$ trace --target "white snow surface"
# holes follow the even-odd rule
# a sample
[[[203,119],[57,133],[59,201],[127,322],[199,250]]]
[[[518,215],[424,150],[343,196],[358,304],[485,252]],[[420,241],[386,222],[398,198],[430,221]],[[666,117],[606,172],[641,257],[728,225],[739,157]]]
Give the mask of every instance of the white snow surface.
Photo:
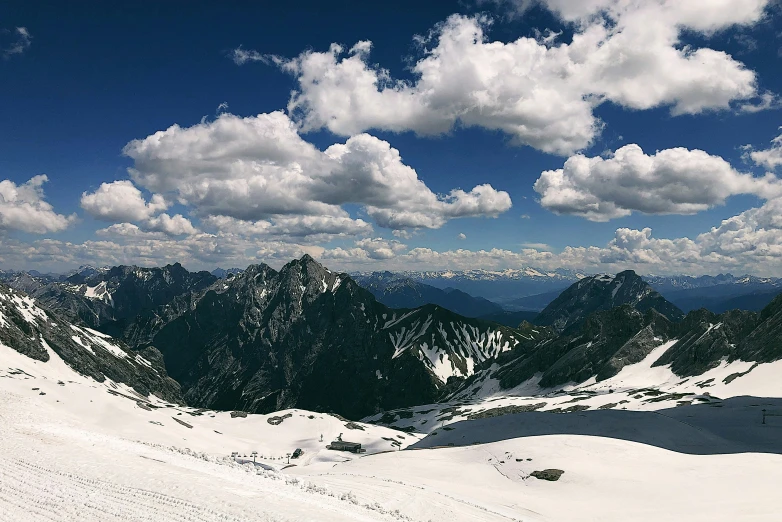
[[[691,454],[617,438],[562,433],[519,437],[510,429],[514,415],[461,423],[450,431],[439,428],[465,416],[446,421],[435,420],[447,404],[413,408],[417,413],[404,421],[439,433],[421,441],[421,436],[363,423],[353,430],[335,416],[293,409],[273,414],[231,418],[231,414],[170,405],[154,397],[143,398],[126,386],[110,382],[98,383],[75,373],[50,349],[50,361],[38,363],[0,344],[0,522],[74,521],[320,521],[523,522],[590,521],[610,522],[679,520],[689,522],[778,521],[777,489],[782,480],[782,455],[766,452]],[[748,394],[781,397],[780,363],[760,365],[725,385],[723,377],[752,368],[752,363],[728,363],[684,383],[667,369],[650,367],[666,346],[662,345],[641,363],[626,367],[613,379],[547,390],[529,382],[513,391],[485,395],[473,404],[453,404],[476,411],[506,404],[549,402],[547,409],[586,403],[590,408],[636,395],[639,388],[653,386],[661,390],[694,390],[705,399],[707,390],[719,397]],[[638,430],[664,438],[683,438],[693,427],[648,412]],[[344,440],[361,442],[368,452],[360,455],[331,451],[324,447],[341,433]],[[558,482],[548,482],[529,477],[532,471],[555,467],[566,471]],[[452,447],[403,450],[444,436],[459,442]],[[781,416],[761,428],[757,421],[747,429],[765,430],[768,437],[782,436]],[[621,406],[641,410],[675,406],[676,402],[647,403],[641,398]],[[576,426],[589,416],[577,413],[546,417]],[[704,412],[731,416],[731,409],[700,406]],[[302,456],[287,467],[287,454],[298,448],[305,450]],[[278,426],[267,423],[271,417],[288,415]],[[497,442],[469,444],[490,434]],[[601,429],[611,431],[611,422],[603,421]],[[252,451],[258,451],[257,465],[252,465]],[[563,403],[585,395],[584,401]]]
[[[107,287],[107,284],[104,280],[94,287],[85,286],[84,297],[95,300],[103,301],[110,305],[113,305],[113,297],[111,293]]]

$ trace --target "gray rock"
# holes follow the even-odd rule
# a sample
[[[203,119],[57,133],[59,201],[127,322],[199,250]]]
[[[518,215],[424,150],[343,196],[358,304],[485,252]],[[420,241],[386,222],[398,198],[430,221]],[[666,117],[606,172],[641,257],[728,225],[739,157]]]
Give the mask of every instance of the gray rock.
[[[552,481],[558,481],[564,472],[563,470],[555,469],[545,469],[541,471],[532,471],[531,476],[541,480]]]

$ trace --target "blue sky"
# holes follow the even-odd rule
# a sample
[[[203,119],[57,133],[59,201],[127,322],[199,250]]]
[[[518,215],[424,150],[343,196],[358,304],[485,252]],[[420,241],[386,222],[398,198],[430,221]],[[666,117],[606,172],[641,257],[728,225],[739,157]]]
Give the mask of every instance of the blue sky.
[[[491,2],[412,2],[357,6],[350,2],[295,2],[272,6],[242,2],[135,3],[118,7],[104,2],[7,2],[0,6],[0,98],[3,102],[0,140],[0,254],[1,267],[63,270],[83,263],[151,265],[179,261],[189,267],[241,266],[262,260],[274,266],[306,251],[339,269],[576,268],[594,272],[634,268],[645,273],[715,273],[729,271],[782,276],[782,181],[781,107],[782,17],[778,4],[765,0],[696,0],[692,2],[616,0],[511,0]],[[328,52],[333,42],[342,45],[342,52]]]

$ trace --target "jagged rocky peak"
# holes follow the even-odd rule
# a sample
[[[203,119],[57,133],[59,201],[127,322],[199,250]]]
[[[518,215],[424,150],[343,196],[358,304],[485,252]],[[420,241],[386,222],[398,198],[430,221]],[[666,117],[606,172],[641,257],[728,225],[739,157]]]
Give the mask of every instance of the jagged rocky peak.
[[[154,346],[163,352],[168,372],[182,384],[187,401],[198,406],[261,412],[297,407],[336,412],[355,419],[380,410],[433,401],[449,378],[470,375],[477,364],[519,344],[523,339],[515,330],[463,317],[436,305],[393,311],[375,300],[371,293],[354,282],[348,275],[330,270],[307,255],[286,264],[278,272],[265,265],[254,265],[230,279],[218,280],[204,291],[187,294],[130,325],[128,338],[134,346]]]
[[[606,310],[623,305],[629,305],[638,310],[644,312],[653,308],[670,320],[680,320],[684,315],[676,306],[666,300],[639,276],[633,270],[627,270],[614,275],[601,274],[584,278],[572,285],[546,307],[535,320],[538,324],[551,326],[557,330],[561,331],[584,322],[589,315],[597,311]]]
[[[295,259],[285,265],[279,272],[284,285],[295,294],[297,292],[304,292],[309,295],[317,295],[326,292],[334,292],[346,281],[350,279],[346,274],[337,273],[330,270],[318,262],[308,254],[304,254],[300,259]]]

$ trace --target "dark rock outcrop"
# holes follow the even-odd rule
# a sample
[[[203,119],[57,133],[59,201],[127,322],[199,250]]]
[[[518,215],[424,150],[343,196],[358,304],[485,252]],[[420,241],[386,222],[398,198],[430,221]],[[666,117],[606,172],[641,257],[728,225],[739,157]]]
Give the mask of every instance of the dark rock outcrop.
[[[593,313],[610,309],[623,305],[629,305],[643,313],[653,308],[673,322],[683,318],[684,314],[677,307],[666,300],[633,271],[629,270],[620,273],[615,276],[601,275],[584,278],[573,284],[548,305],[535,319],[536,324],[550,326],[560,332],[583,323]]]
[[[531,476],[541,480],[552,481],[558,481],[564,472],[563,470],[556,469],[550,468],[552,469],[545,469],[541,471],[532,471]]]

